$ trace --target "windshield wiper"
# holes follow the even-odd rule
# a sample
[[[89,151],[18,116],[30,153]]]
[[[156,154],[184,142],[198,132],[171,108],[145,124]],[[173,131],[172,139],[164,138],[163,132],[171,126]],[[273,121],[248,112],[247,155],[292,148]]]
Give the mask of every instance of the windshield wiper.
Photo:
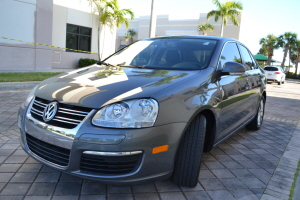
[[[101,61],[96,64],[101,65],[109,66],[116,67],[116,65],[115,65]]]
[[[142,69],[146,67],[146,65],[139,66],[127,65],[117,65],[121,67],[132,68],[141,68]]]

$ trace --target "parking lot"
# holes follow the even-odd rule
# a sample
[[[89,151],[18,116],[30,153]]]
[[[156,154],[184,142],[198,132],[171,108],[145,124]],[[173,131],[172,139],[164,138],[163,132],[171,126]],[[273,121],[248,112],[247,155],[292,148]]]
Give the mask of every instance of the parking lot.
[[[0,91],[0,199],[31,199],[42,200],[51,199],[55,200],[96,199],[137,199],[160,199],[164,200],[170,199],[174,200],[189,199],[247,199],[251,200],[258,199],[288,199],[300,156],[300,81],[288,80],[284,85],[268,84],[267,89],[267,98],[265,116],[262,128],[258,131],[241,130],[227,140],[216,147],[210,152],[203,155],[198,185],[194,188],[178,187],[168,180],[129,187],[115,187],[101,184],[94,181],[77,178],[52,169],[40,164],[26,154],[19,145],[19,130],[17,124],[17,112],[20,105],[26,97],[28,90],[10,91]]]

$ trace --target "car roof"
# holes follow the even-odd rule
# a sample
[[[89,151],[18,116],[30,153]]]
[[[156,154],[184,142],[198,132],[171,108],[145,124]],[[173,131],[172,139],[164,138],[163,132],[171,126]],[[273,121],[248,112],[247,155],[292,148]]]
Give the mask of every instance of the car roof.
[[[149,38],[143,39],[146,40],[150,40],[167,39],[179,38],[186,39],[207,39],[216,40],[224,42],[229,41],[237,41],[238,43],[238,40],[232,38],[222,37],[213,36],[201,35],[180,35],[176,36],[177,35],[173,36],[165,36]]]

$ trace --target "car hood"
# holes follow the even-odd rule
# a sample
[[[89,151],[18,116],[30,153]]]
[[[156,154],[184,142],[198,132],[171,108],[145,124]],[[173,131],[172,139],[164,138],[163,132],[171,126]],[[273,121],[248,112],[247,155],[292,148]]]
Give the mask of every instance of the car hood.
[[[170,86],[196,74],[199,73],[199,70],[167,70],[147,69],[133,68],[111,67],[95,65],[58,75],[41,82],[38,86],[38,88],[34,94],[38,97],[52,101],[56,100],[62,103],[66,103],[74,105],[95,108],[99,108],[104,105],[123,100],[129,99],[150,97],[154,94]]]

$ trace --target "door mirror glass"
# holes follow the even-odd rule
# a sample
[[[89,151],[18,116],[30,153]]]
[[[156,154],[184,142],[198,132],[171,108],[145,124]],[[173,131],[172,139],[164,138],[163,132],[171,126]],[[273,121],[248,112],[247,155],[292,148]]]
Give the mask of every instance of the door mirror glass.
[[[245,73],[245,69],[243,65],[239,63],[235,62],[226,62],[223,67],[222,74],[223,75],[241,75]]]

